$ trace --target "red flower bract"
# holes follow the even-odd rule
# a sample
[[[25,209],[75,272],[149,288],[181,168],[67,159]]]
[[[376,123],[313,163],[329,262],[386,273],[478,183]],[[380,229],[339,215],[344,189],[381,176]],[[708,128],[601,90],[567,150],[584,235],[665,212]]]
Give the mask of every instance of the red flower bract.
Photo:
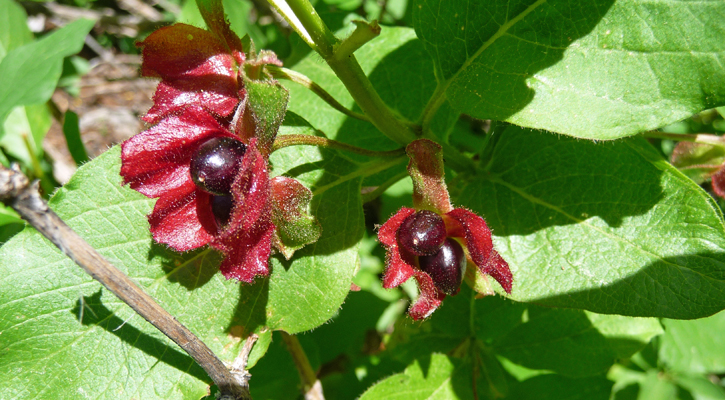
[[[268,261],[274,244],[286,257],[290,257],[296,248],[317,240],[320,230],[316,220],[303,213],[311,197],[309,190],[291,178],[270,180],[268,169],[269,150],[277,129],[267,122],[265,131],[257,131],[256,121],[266,122],[253,115],[246,94],[242,64],[245,60],[239,40],[224,29],[221,35],[183,24],[176,24],[156,31],[140,44],[143,49],[142,75],[162,78],[154,97],[154,105],[143,119],[156,125],[123,143],[121,175],[130,187],[149,197],[158,199],[149,217],[150,229],[154,239],[178,251],[191,250],[208,244],[225,255],[220,268],[225,277],[252,283],[255,277],[269,275]],[[213,195],[194,184],[190,172],[191,161],[202,145],[211,139],[225,137],[240,141],[247,146],[231,186],[232,204],[228,222],[218,222],[212,210]],[[285,218],[303,225],[304,238],[288,246],[279,233],[288,230]],[[279,192],[286,193],[289,200],[281,202],[272,195]],[[289,208],[290,201],[301,209],[277,211],[275,207]],[[283,95],[282,115],[287,101]],[[261,82],[273,88],[275,82]]]
[[[481,273],[493,277],[507,293],[511,293],[513,277],[508,265],[494,248],[491,233],[483,218],[466,209],[451,207],[448,192],[443,179],[443,163],[440,145],[425,139],[419,139],[408,145],[406,151],[410,158],[408,170],[414,184],[414,208],[403,207],[379,228],[378,239],[387,248],[386,267],[383,279],[383,288],[395,288],[411,277],[415,278],[418,284],[420,294],[418,299],[409,310],[409,315],[416,320],[427,318],[434,312],[447,295],[437,287],[430,275],[420,269],[418,257],[403,249],[398,242],[398,232],[405,219],[419,210],[424,209],[438,213],[444,221],[447,237],[453,238],[464,244],[468,257]]]

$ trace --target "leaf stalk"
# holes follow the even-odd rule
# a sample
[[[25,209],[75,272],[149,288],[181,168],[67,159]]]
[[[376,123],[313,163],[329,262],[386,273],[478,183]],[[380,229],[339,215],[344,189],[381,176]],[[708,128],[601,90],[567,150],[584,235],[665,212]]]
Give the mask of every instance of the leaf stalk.
[[[375,151],[362,148],[322,137],[309,135],[281,135],[276,138],[273,147],[272,152],[285,147],[300,145],[304,145],[315,146],[334,149],[341,150],[372,157],[398,157],[406,153],[403,148],[387,151]]]
[[[285,68],[267,64],[266,69],[275,79],[286,79],[299,84],[310,90],[335,109],[350,117],[369,122],[371,121],[366,115],[360,114],[349,109],[344,106],[332,97],[326,90],[306,76],[298,72]]]

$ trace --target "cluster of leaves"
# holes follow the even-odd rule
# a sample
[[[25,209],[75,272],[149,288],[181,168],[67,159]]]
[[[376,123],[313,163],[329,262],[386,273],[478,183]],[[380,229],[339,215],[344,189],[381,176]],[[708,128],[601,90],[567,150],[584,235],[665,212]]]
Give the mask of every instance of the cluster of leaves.
[[[555,0],[465,2],[461,0],[395,1],[327,0],[316,4],[320,15],[342,38],[349,33],[354,12],[403,27],[384,26],[381,35],[354,53],[379,96],[400,118],[419,123],[425,134],[446,146],[452,202],[484,216],[493,231],[495,246],[510,266],[515,280],[510,296],[478,298],[468,287],[446,301],[427,322],[414,323],[405,317],[406,305],[417,296],[414,285],[386,291],[379,281],[385,255],[375,241],[374,225],[383,222],[401,206],[411,206],[411,185],[403,158],[373,158],[315,147],[286,147],[270,155],[272,175],[294,177],[313,191],[311,210],[322,226],[322,237],[287,261],[279,255],[270,258],[271,275],[248,286],[225,280],[217,271],[221,256],[208,248],[180,254],[152,241],[146,218],[155,202],[121,184],[119,147],[84,165],[50,200],[51,207],[97,250],[137,282],[226,361],[233,361],[248,334],[261,335],[250,360],[254,399],[298,397],[299,376],[275,329],[299,336],[329,398],[378,398],[645,399],[678,398],[724,399],[725,349],[717,336],[724,324],[725,286],[725,224],[720,208],[710,195],[666,160],[674,146],[666,140],[650,143],[638,134],[672,124],[725,102],[725,6],[721,3],[598,1],[579,4]],[[0,249],[0,398],[200,398],[207,394],[209,379],[192,360],[32,230],[24,229]],[[31,121],[31,109],[47,101],[58,80],[63,57],[76,53],[92,23],[81,20],[37,41],[14,32],[0,34],[5,53],[0,65],[0,114],[7,138],[13,112]],[[293,83],[282,82],[290,91],[289,111],[279,134],[320,135],[371,150],[388,150],[400,147],[371,124],[339,113],[310,91]],[[239,18],[253,8],[251,2],[224,2],[234,29],[276,49],[287,67],[307,75],[346,107],[359,111],[344,85],[298,37],[279,37],[285,30]],[[363,191],[397,182],[363,209]],[[201,25],[192,1],[182,7],[182,20]],[[717,134],[723,118],[714,113],[707,124]],[[44,82],[20,91],[18,83],[43,78]],[[470,122],[493,120],[485,131]],[[14,13],[22,12],[9,0],[0,0]],[[351,281],[362,290],[349,292]]]

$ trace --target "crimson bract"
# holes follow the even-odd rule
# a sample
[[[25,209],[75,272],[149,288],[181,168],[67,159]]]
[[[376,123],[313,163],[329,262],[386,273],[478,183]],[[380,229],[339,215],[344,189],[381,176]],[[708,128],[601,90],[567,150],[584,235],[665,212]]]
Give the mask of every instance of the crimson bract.
[[[243,51],[241,42],[223,20],[211,22],[212,32],[184,24],[177,24],[157,30],[139,44],[143,53],[142,76],[162,78],[154,96],[154,105],[142,119],[155,125],[123,143],[121,176],[130,187],[149,197],[158,199],[149,217],[150,229],[154,239],[178,251],[186,251],[208,245],[225,254],[220,268],[225,277],[250,282],[256,277],[269,275],[268,260],[274,247],[289,258],[296,249],[317,240],[321,228],[314,218],[305,213],[312,193],[296,180],[284,177],[269,178],[268,159],[281,117],[271,121],[262,121],[255,102],[248,92],[250,86],[275,94],[280,100],[275,114],[283,116],[286,109],[287,93],[275,80],[251,80],[245,73],[245,65],[250,64],[258,73],[261,63],[280,63],[266,51],[260,59]]]
[[[410,158],[408,169],[414,185],[413,203],[415,208],[403,207],[379,228],[378,239],[387,248],[386,267],[382,283],[385,288],[395,288],[413,276],[417,280],[420,293],[418,300],[409,308],[409,315],[417,320],[426,318],[432,314],[446,296],[456,294],[466,267],[457,246],[461,247],[466,256],[480,273],[490,276],[498,282],[506,292],[511,293],[513,278],[509,266],[493,246],[491,232],[483,218],[466,209],[452,207],[443,178],[444,173],[441,147],[437,144],[423,138],[409,144],[405,150]]]

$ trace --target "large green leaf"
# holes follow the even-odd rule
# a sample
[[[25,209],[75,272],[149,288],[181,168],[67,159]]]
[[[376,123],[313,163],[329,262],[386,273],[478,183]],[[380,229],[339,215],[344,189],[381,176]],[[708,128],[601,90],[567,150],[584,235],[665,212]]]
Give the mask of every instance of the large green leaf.
[[[574,3],[562,0],[492,0],[482,1],[450,0],[417,0],[413,7],[415,29],[435,62],[439,99],[446,98],[461,112],[483,119],[506,120],[522,126],[544,129],[583,138],[612,139],[659,127],[682,119],[696,112],[725,103],[725,2],[685,2],[670,0],[654,2],[601,0]]]
[[[485,174],[468,182],[457,201],[484,216],[495,235],[495,245],[512,268],[514,279],[512,298],[519,301],[536,302],[554,306],[580,308],[597,312],[639,316],[654,316],[684,319],[707,316],[725,308],[725,238],[722,215],[710,196],[660,157],[646,141],[638,138],[599,144],[511,127],[502,133]]]
[[[663,320],[665,328],[665,334],[662,338],[659,352],[660,358],[668,367],[679,371],[693,373],[714,373],[719,374],[725,372],[725,343],[722,338],[725,331],[725,312],[721,312],[710,317],[693,321]]]
[[[12,0],[0,0],[0,60],[2,60],[8,52],[33,40],[33,36],[28,27],[26,22],[27,16],[23,8]]]
[[[71,23],[47,36],[39,40],[17,48],[9,52],[0,63],[0,122],[4,121],[10,111],[16,106],[42,103],[48,100],[51,96],[61,75],[63,58],[78,52],[82,48],[85,37],[93,26],[95,21],[81,19]]]
[[[323,323],[335,313],[348,293],[357,258],[356,244],[362,234],[359,167],[328,151],[322,153],[316,148],[291,148],[275,153],[273,160],[275,172],[296,176],[316,193],[311,208],[323,227],[323,234],[319,241],[298,252],[291,262],[277,256],[271,258],[272,275],[249,286],[226,280],[218,272],[220,255],[208,249],[179,254],[151,241],[145,215],[150,212],[153,201],[122,185],[118,173],[120,148],[116,147],[80,168],[71,181],[52,198],[51,207],[97,250],[137,282],[164,307],[194,332],[225,361],[233,360],[239,349],[242,336],[264,329],[283,329],[293,333],[310,329]],[[93,280],[32,229],[27,229],[0,248],[0,330],[2,357],[0,361],[0,398],[76,398],[84,394],[98,398],[199,398],[205,391],[208,378],[182,351]]]

